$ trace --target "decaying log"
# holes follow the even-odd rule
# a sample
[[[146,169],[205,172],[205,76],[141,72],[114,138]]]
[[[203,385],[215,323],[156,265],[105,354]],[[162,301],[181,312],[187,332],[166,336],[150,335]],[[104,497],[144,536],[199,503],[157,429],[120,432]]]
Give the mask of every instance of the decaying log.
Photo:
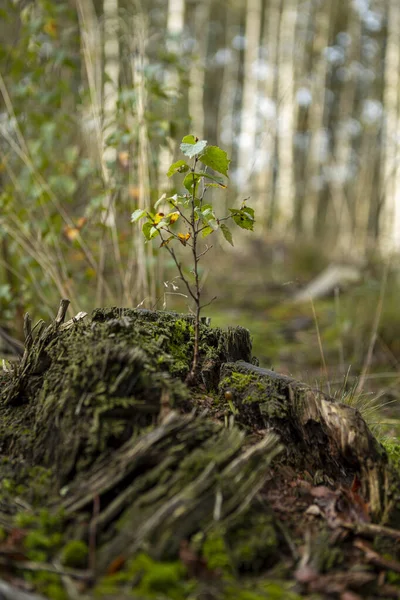
[[[230,573],[259,572],[277,565],[282,555],[294,567],[301,553],[295,542],[299,517],[311,519],[312,511],[305,516],[307,505],[297,509],[296,498],[277,509],[273,498],[287,496],[306,474],[309,480],[346,491],[332,496],[351,498],[350,487],[355,477],[361,481],[362,507],[369,506],[369,516],[377,522],[385,518],[386,530],[380,526],[378,535],[395,535],[399,502],[396,476],[387,467],[387,454],[368,429],[359,412],[291,378],[253,365],[249,332],[241,327],[224,331],[200,324],[200,372],[197,387],[189,389],[183,382],[191,366],[193,346],[193,316],[134,309],[96,309],[88,320],[83,312],[64,324],[66,306],[64,302],[53,324],[33,328],[27,317],[25,352],[19,364],[0,376],[0,451],[4,460],[0,465],[0,477],[12,482],[10,490],[22,485],[27,498],[18,500],[13,492],[1,498],[0,527],[12,538],[15,520],[21,512],[45,507],[53,514],[62,511],[64,544],[70,539],[81,540],[90,547],[89,565],[96,580],[118,564],[122,566],[143,551],[156,560],[174,560],[184,555],[197,573],[200,567],[212,578],[218,577],[219,569],[208,571],[200,552],[215,539],[227,551]],[[343,536],[373,534],[374,528],[343,521]],[[35,487],[38,467],[47,474],[39,493]],[[280,511],[301,511],[287,522],[281,522]],[[315,590],[321,585],[320,572],[313,572]],[[342,591],[355,584],[351,577],[339,586]],[[365,579],[376,581],[375,574]]]

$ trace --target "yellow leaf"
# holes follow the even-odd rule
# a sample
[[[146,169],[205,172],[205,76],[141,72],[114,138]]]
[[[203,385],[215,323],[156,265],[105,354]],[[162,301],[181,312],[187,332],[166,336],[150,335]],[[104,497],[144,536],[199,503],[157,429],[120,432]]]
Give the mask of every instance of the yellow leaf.
[[[154,224],[158,224],[163,218],[165,216],[164,213],[160,212],[156,214],[154,218]]]
[[[178,233],[178,237],[181,243],[185,246],[187,241],[190,237],[190,233],[182,234],[183,233]]]
[[[75,225],[73,226],[67,226],[69,225],[64,226],[63,231],[64,234],[69,241],[74,241],[78,236],[82,228],[86,223],[88,218],[84,217],[79,217],[81,218],[78,218]]]
[[[180,215],[179,216],[179,212],[169,213],[170,222],[171,224],[175,223],[178,219]]]
[[[126,151],[120,151],[118,154],[118,160],[121,166],[121,167],[125,169],[129,167],[129,153]]]
[[[73,227],[65,226],[63,231],[65,235],[69,241],[73,241],[78,237],[79,233],[80,233],[78,228]]]
[[[43,28],[45,32],[46,33],[50,36],[54,38],[57,37],[57,24],[55,20],[53,19],[48,19],[45,24]]]
[[[170,236],[170,237],[166,239],[161,243],[160,247],[167,246],[170,241],[171,240],[172,240],[174,236]]]

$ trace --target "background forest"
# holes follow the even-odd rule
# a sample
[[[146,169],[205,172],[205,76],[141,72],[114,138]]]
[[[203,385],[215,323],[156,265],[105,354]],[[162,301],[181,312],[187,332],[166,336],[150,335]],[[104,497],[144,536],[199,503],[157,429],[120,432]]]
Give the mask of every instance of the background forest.
[[[397,400],[400,335],[398,265],[397,253],[400,249],[400,3],[396,0],[108,0],[0,0],[0,323],[20,338],[24,312],[43,318],[53,315],[60,297],[70,297],[72,313],[103,305],[155,307],[188,311],[188,304],[172,266],[157,245],[145,244],[138,225],[130,223],[130,215],[136,208],[150,208],[163,192],[174,192],[174,182],[165,177],[169,164],[179,155],[179,141],[190,132],[226,150],[232,160],[227,192],[215,191],[215,204],[223,208],[247,197],[258,218],[253,236],[237,237],[233,250],[222,238],[207,256],[202,273],[204,287],[215,302],[207,309],[215,324],[241,324],[250,328],[261,363],[310,378],[338,376],[340,384],[359,374],[352,388],[362,391],[369,377],[384,396]],[[318,300],[319,293],[302,296],[298,291],[333,265],[353,281],[344,291],[339,284],[328,286],[329,296]]]

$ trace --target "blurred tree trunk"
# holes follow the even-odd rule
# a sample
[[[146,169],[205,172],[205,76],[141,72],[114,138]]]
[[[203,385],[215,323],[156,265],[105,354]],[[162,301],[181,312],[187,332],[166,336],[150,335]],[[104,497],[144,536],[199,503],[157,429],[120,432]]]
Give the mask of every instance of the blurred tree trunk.
[[[398,252],[400,247],[400,141],[398,133],[400,126],[400,47],[399,42],[400,20],[400,5],[397,0],[388,0],[387,23],[388,21],[387,42],[384,71],[384,90],[385,122],[385,153],[383,183],[383,192],[385,199],[381,216],[380,246],[382,250]]]
[[[138,133],[136,150],[138,195],[137,207],[148,210],[152,210],[150,191],[150,169],[149,165],[150,155],[149,137],[147,127],[146,112],[148,108],[148,95],[145,76],[147,63],[146,44],[149,37],[149,26],[147,17],[143,12],[132,15],[130,35],[131,49],[130,53],[133,85],[136,92],[136,113],[134,117],[134,126]],[[154,257],[154,251],[151,244],[146,244],[143,236],[136,225],[136,235],[134,241],[134,247],[135,251],[132,256],[131,266],[126,273],[124,288],[129,299],[129,291],[134,282],[133,296],[137,302],[142,303],[149,300],[152,306],[156,300],[156,289]]]
[[[235,115],[235,107],[237,98],[240,94],[239,76],[240,62],[236,57],[232,49],[232,32],[239,29],[240,25],[240,13],[241,11],[232,7],[227,13],[226,17],[224,45],[226,50],[226,59],[224,64],[223,73],[221,80],[221,92],[218,110],[219,116],[217,126],[217,130],[216,143],[224,147],[230,157],[231,157],[234,151],[234,145],[236,128]]]
[[[277,214],[279,218],[277,223],[278,231],[282,226],[286,229],[293,219],[294,197],[295,192],[294,183],[293,141],[294,133],[294,110],[296,87],[296,83],[294,79],[295,35],[296,15],[298,0],[287,0],[281,4],[281,13],[277,68],[277,79],[276,100],[278,112],[277,119],[279,142],[277,153],[279,168],[277,172],[276,195]]]
[[[278,115],[277,97],[278,81],[278,50],[280,41],[282,4],[282,0],[266,0],[263,27],[263,42],[265,47],[266,63],[266,70],[261,94],[262,110],[261,128],[262,134],[262,148],[264,156],[264,161],[257,178],[257,187],[261,196],[259,204],[259,219],[263,226],[269,228],[273,226],[275,217],[276,187],[276,177],[278,165],[278,157],[279,143],[277,119]]]
[[[104,135],[105,143],[107,143],[107,138],[116,131],[116,126],[117,106],[119,89],[120,59],[119,39],[120,35],[119,26],[119,11],[118,0],[104,0],[103,7],[104,55],[104,83],[103,87],[104,105]],[[109,145],[104,149],[104,158],[106,162],[116,160],[116,148]]]
[[[192,123],[192,130],[195,135],[201,139],[204,137],[205,120],[204,107],[204,97],[206,85],[207,43],[207,35],[205,35],[210,18],[211,0],[205,0],[196,4],[192,13],[193,19],[194,34],[196,41],[196,46],[193,53],[191,69],[190,70],[189,107],[189,112]]]
[[[246,11],[245,42],[244,65],[243,63],[244,72],[242,92],[241,123],[241,128],[239,141],[238,162],[237,162],[241,192],[246,195],[250,192],[252,187],[252,177],[257,159],[257,146],[256,141],[259,93],[258,92],[259,53],[260,49],[262,0],[247,0]]]
[[[309,124],[310,146],[307,154],[304,181],[305,186],[303,216],[304,230],[307,235],[314,237],[316,233],[318,219],[317,215],[320,191],[324,186],[324,179],[322,173],[323,163],[328,160],[329,155],[328,144],[328,132],[324,125],[324,114],[326,106],[325,87],[328,75],[328,65],[324,51],[329,44],[332,10],[335,3],[330,4],[326,3],[318,10],[318,5],[314,2],[312,6],[313,14],[313,43],[311,49],[311,91],[312,101],[309,114]]]
[[[185,22],[186,4],[185,0],[169,0],[168,5],[167,28],[165,34],[167,38],[167,50],[172,53],[179,55],[180,51]],[[176,139],[168,138],[168,146],[163,146],[160,151],[158,159],[158,178],[159,188],[161,189],[169,186],[168,180],[166,173],[173,160],[176,144]],[[164,79],[164,88],[170,93],[178,94],[180,85],[179,77],[175,69],[166,69]]]

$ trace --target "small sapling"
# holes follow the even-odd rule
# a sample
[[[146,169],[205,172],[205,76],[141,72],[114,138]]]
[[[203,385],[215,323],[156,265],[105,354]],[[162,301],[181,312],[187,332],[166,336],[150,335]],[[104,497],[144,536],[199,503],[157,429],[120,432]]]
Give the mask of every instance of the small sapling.
[[[205,248],[200,245],[201,240],[220,230],[227,242],[233,246],[233,237],[226,223],[231,221],[243,229],[253,230],[254,220],[254,210],[243,202],[240,208],[228,208],[229,214],[223,217],[217,216],[211,203],[204,200],[210,187],[226,189],[225,181],[228,176],[229,160],[225,151],[216,146],[209,146],[205,140],[200,140],[191,134],[183,138],[180,148],[186,158],[173,163],[167,173],[168,177],[182,173],[185,192],[168,197],[164,194],[155,204],[153,213],[140,209],[134,210],[130,221],[135,222],[145,218],[142,230],[147,242],[157,237],[161,238],[161,244],[169,253],[178,269],[179,275],[195,305],[194,318],[194,348],[191,370],[187,379],[188,384],[195,382],[199,364],[199,343],[200,317],[202,309],[210,303],[202,304],[202,293],[199,277],[199,261],[212,247],[206,243]],[[189,249],[192,255],[192,270],[193,280],[185,273],[174,249],[174,243],[178,243]]]

